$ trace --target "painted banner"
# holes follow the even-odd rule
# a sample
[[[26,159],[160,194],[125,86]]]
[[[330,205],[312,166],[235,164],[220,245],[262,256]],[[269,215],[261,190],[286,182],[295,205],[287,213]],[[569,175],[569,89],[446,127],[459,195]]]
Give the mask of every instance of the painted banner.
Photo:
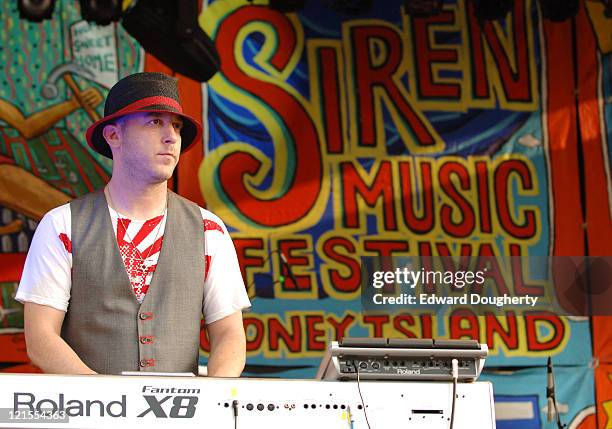
[[[87,71],[90,75],[90,79],[110,89],[118,80],[117,52],[116,51],[116,30],[115,26],[98,26],[85,21],[81,21],[72,25],[70,29],[71,33],[71,50],[74,62]]]
[[[376,3],[367,16],[347,17],[313,1],[296,14],[288,15],[238,1],[212,1],[201,16],[200,23],[215,40],[222,60],[222,72],[210,81],[207,92],[209,137],[198,177],[209,207],[230,224],[254,307],[246,319],[250,364],[263,366],[278,358],[301,374],[311,374],[328,340],[348,335],[416,337],[441,336],[478,339],[491,347],[490,365],[541,365],[550,354],[562,364],[585,364],[591,360],[589,319],[566,319],[550,313],[526,318],[502,312],[481,318],[469,314],[443,318],[402,314],[361,315],[359,305],[360,257],[420,254],[437,256],[568,255],[587,253],[580,199],[582,171],[576,156],[580,131],[584,157],[595,155],[583,136],[591,133],[590,145],[608,149],[603,104],[594,105],[601,127],[587,129],[584,110],[574,111],[573,59],[565,54],[572,45],[570,21],[558,24],[540,19],[535,2],[518,0],[505,21],[478,23],[470,2],[445,2],[444,12],[432,18],[413,18],[396,2]],[[578,43],[588,43],[591,49],[579,50],[579,74],[595,82],[595,101],[609,82],[586,10],[582,10],[576,21],[583,28]],[[609,157],[602,156],[589,174],[602,191],[598,202],[589,201],[587,216],[599,219],[604,238],[610,231]],[[601,235],[587,238],[594,255],[606,247]],[[278,254],[286,255],[291,267],[291,277]]]
[[[108,89],[118,78],[141,70],[143,53],[141,48],[117,25],[97,28],[82,21],[78,8],[73,2],[58,1],[55,5],[54,19],[37,24],[20,19],[16,2],[1,2],[2,30],[0,37],[0,299],[0,371],[35,372],[39,370],[29,364],[23,332],[23,306],[13,300],[29,244],[38,222],[47,211],[78,196],[102,187],[110,176],[110,162],[90,150],[85,143],[84,131],[93,120],[84,108],[96,109],[99,116],[102,112],[102,101]],[[70,89],[69,80],[77,84],[78,96]],[[98,53],[102,61],[93,60]]]
[[[548,356],[588,377],[587,366],[592,359],[590,320],[540,312],[524,317],[505,311],[480,316],[467,312],[439,317],[432,314],[362,314],[359,299],[362,256],[424,255],[453,257],[567,255],[609,255],[612,237],[611,210],[612,64],[609,28],[601,5],[585,1],[575,19],[557,23],[541,19],[535,0],[515,0],[513,11],[502,21],[478,22],[471,1],[445,1],[443,12],[431,18],[415,18],[406,13],[400,0],[373,2],[372,9],[355,15],[332,7],[333,1],[309,0],[303,10],[288,15],[244,0],[203,1],[199,22],[214,41],[221,57],[222,69],[206,86],[177,75],[186,112],[204,118],[205,140],[182,158],[173,186],[182,194],[216,212],[230,228],[253,307],[244,317],[247,334],[247,375],[311,377],[329,341],[347,336],[430,337],[474,338],[490,346],[489,366],[542,366]],[[0,361],[27,365],[23,349],[21,306],[12,300],[18,270],[38,221],[48,209],[104,185],[110,174],[110,163],[86,147],[83,132],[93,120],[91,110],[101,115],[103,98],[115,80],[140,70],[173,72],[143,50],[117,23],[102,29],[84,23],[74,3],[57,1],[54,19],[37,25],[20,19],[15,3],[2,2],[3,29],[0,46],[0,270],[2,285],[0,323],[2,344],[18,344],[12,348],[0,347]],[[593,327],[595,350],[609,355],[610,331],[604,319]],[[585,392],[571,417],[595,403]],[[82,96],[75,96],[66,77],[74,79]],[[510,271],[508,287],[517,289],[517,274]],[[204,330],[201,337],[203,364],[208,346]],[[503,276],[492,276],[486,280],[495,285]],[[286,256],[290,269],[281,262],[280,253]],[[529,278],[520,287],[530,290]]]

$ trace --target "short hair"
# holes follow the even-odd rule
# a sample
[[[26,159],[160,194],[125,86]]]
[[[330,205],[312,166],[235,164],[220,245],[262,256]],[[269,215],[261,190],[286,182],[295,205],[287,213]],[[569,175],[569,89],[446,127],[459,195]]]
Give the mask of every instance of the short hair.
[[[127,115],[123,115],[114,119],[113,121],[109,122],[109,124],[113,124],[118,126],[119,128],[123,129],[124,127],[124,125],[127,119]]]

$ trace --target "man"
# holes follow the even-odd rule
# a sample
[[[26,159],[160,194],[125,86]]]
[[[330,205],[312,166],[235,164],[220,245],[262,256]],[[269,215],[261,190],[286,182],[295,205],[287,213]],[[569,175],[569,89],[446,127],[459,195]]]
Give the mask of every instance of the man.
[[[211,348],[208,369],[209,376],[239,376],[245,363],[245,339],[241,310],[250,306],[231,239],[221,220],[209,212],[167,190],[167,181],[172,175],[180,154],[201,137],[201,126],[196,120],[182,113],[175,79],[160,73],[140,73],[123,78],[110,91],[106,100],[104,117],[87,130],[87,140],[92,150],[113,159],[112,177],[104,190],[90,194],[50,211],[39,224],[28,254],[16,299],[24,302],[25,336],[30,359],[45,372],[86,374],[95,373],[118,374],[124,371],[197,372],[199,348],[200,318],[203,312]]]

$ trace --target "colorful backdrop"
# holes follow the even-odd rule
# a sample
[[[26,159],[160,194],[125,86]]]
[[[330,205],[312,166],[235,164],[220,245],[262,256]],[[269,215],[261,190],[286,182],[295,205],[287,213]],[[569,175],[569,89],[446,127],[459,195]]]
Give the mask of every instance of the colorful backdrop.
[[[534,0],[516,0],[513,12],[500,22],[477,22],[471,1],[445,1],[443,13],[431,18],[414,18],[404,12],[400,0],[378,1],[367,14],[345,15],[328,8],[330,1],[309,0],[300,12],[286,15],[242,0],[203,1],[199,22],[215,42],[221,58],[221,71],[205,86],[176,74],[186,110],[206,123],[204,140],[182,158],[171,187],[219,215],[231,230],[253,307],[245,316],[249,376],[312,377],[328,342],[346,336],[433,337],[474,338],[490,346],[486,378],[494,381],[500,427],[540,427],[545,417],[545,360],[551,355],[558,369],[559,397],[564,421],[580,427],[612,427],[612,388],[608,368],[612,363],[610,318],[562,317],[544,310],[523,316],[504,311],[479,316],[471,310],[441,315],[424,313],[362,314],[360,304],[360,257],[407,255],[538,255],[610,255],[612,236],[610,159],[612,154],[612,20],[604,18],[602,3],[585,0],[576,18],[558,24],[542,19]],[[112,171],[109,162],[88,149],[82,133],[103,111],[102,100],[112,84],[125,75],[142,70],[174,73],[141,48],[118,24],[100,28],[82,21],[77,2],[66,0],[56,2],[54,19],[37,25],[20,19],[14,3],[1,3],[2,28],[0,48],[0,365],[7,371],[33,371],[25,353],[22,306],[12,299],[36,223],[48,209],[104,185]],[[500,267],[496,281],[517,288],[510,267]],[[526,414],[502,417],[504,404],[517,402]],[[286,254],[294,275],[288,276],[278,253]],[[203,364],[208,346],[204,332],[201,338]],[[520,287],[538,290],[524,278]]]

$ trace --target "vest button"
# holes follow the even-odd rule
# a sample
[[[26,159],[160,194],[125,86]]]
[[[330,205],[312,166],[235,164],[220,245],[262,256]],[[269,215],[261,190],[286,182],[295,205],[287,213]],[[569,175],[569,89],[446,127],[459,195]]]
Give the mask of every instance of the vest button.
[[[144,321],[145,320],[149,320],[151,318],[150,314],[145,312],[140,312],[138,318],[139,316],[139,319]]]
[[[147,366],[148,363],[147,360],[144,359],[139,362],[140,367],[144,367],[143,368]]]
[[[141,337],[140,339],[140,343],[143,344],[149,344],[151,342],[151,338],[147,337]]]

